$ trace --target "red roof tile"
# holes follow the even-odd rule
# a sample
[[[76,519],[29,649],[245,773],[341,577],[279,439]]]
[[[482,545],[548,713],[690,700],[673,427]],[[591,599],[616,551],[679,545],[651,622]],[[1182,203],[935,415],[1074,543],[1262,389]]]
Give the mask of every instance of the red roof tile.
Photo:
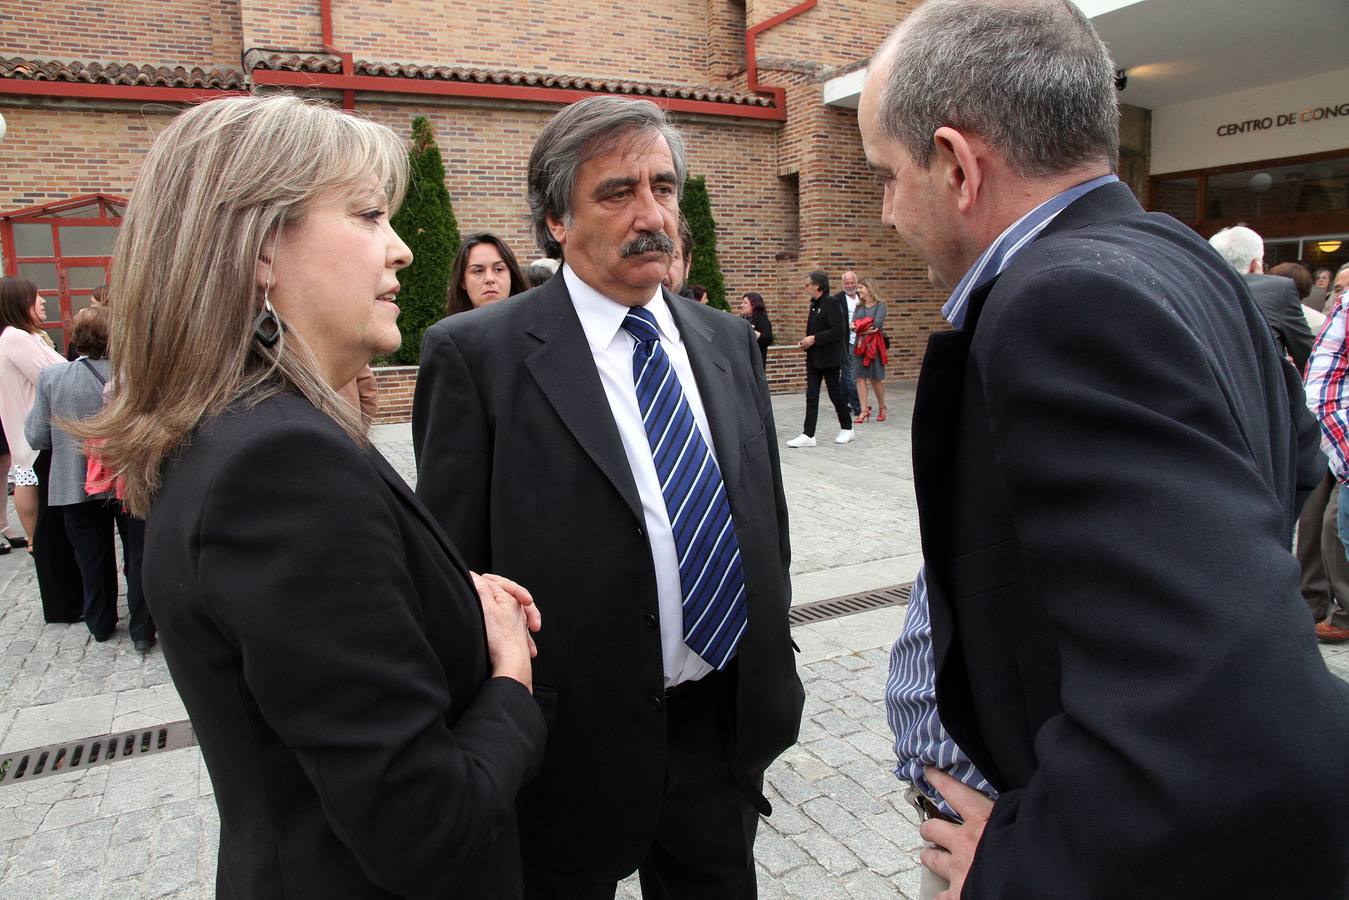
[[[248,86],[245,73],[237,70],[205,69],[198,67],[137,65],[117,63],[87,63],[0,56],[0,78],[38,81],[231,90],[247,90]]]

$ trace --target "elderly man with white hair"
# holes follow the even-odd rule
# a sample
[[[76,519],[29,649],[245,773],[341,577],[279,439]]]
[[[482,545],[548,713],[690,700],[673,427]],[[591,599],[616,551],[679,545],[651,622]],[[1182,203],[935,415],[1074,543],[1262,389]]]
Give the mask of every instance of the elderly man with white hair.
[[[1244,226],[1235,226],[1218,231],[1209,241],[1222,257],[1241,274],[1274,336],[1276,344],[1291,358],[1299,373],[1304,373],[1314,338],[1301,309],[1301,302],[1293,282],[1289,279],[1264,274],[1264,241],[1258,233]]]

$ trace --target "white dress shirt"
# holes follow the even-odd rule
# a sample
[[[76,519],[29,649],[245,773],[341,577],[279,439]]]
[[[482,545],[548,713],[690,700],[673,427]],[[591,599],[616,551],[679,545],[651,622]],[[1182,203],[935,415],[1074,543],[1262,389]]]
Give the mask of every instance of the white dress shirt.
[[[561,270],[595,362],[640,497],[656,578],[665,687],[701,678],[713,669],[685,645],[683,638],[683,599],[677,551],[661,486],[642,419],[632,371],[635,340],[622,326],[629,307],[603,296],[580,279],[568,264]],[[661,344],[677,375],[698,427],[715,460],[716,453],[699,392],[683,342],[658,284],[645,307],[654,316],[660,333]]]
[[[855,345],[857,335],[852,326],[853,319],[856,309],[860,302],[860,293],[847,294],[845,291],[845,300],[847,315],[848,340],[850,346]]]

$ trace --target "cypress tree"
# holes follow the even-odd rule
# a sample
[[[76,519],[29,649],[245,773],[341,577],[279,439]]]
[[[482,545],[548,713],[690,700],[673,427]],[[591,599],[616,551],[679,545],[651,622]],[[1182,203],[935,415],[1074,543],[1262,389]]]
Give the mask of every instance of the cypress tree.
[[[446,186],[443,161],[428,118],[417,117],[412,120],[412,144],[409,151],[410,175],[407,193],[402,205],[391,221],[392,227],[414,253],[413,263],[400,273],[401,290],[398,299],[400,309],[399,326],[404,340],[393,358],[401,364],[418,364],[421,342],[425,330],[445,315],[448,282],[453,261],[462,243]]]
[[[710,306],[729,311],[725,293],[725,286],[717,252],[716,229],[704,176],[689,176],[686,180],[680,208],[691,229],[695,244],[692,264],[688,278],[688,284],[700,284],[708,290]]]

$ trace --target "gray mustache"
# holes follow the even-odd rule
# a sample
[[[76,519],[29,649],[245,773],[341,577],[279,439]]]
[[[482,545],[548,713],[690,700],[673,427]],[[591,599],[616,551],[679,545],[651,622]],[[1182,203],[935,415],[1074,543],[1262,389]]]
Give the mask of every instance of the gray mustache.
[[[672,255],[674,248],[673,240],[662,232],[643,232],[636,238],[621,247],[619,252],[622,259],[657,251]]]

